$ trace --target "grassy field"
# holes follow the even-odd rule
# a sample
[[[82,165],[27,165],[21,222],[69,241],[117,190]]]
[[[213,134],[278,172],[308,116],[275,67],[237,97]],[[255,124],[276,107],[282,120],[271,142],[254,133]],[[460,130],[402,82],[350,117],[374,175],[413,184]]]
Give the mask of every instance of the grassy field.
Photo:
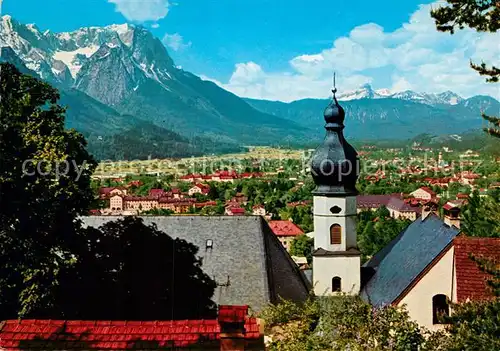
[[[196,157],[177,159],[156,159],[144,160],[122,161],[105,161],[100,163],[94,174],[95,177],[105,178],[108,177],[122,177],[128,175],[151,174],[151,175],[162,174],[182,175],[187,173],[196,165],[204,165],[208,168],[214,165],[243,165],[244,163],[281,161],[292,160],[300,160],[309,156],[312,150],[298,150],[282,149],[267,147],[253,147],[249,146],[247,152],[231,154]]]

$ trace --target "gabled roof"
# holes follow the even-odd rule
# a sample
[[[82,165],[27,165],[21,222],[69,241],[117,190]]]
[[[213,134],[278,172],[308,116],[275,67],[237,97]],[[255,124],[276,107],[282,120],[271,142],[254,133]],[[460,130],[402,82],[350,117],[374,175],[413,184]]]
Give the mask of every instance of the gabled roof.
[[[416,191],[420,190],[424,191],[433,197],[437,195],[436,194],[431,188],[424,186],[416,190]],[[413,191],[412,194],[414,193]]]
[[[456,272],[457,298],[458,302],[462,302],[468,299],[475,300],[481,300],[491,298],[494,296],[489,288],[487,284],[487,280],[493,277],[481,271],[476,263],[470,257],[471,254],[478,258],[483,258],[498,263],[500,262],[500,238],[485,238],[457,237],[454,241],[454,251]]]
[[[295,224],[293,222],[286,220],[274,220],[269,222],[269,226],[276,236],[296,236],[304,234],[303,230]]]
[[[166,192],[162,189],[152,189],[149,191],[149,195],[152,196],[160,196],[164,194]]]
[[[222,285],[229,281],[230,286],[218,286],[212,298],[215,303],[225,305],[249,305],[252,310],[259,311],[270,303],[277,303],[280,297],[299,302],[307,299],[310,286],[294,262],[273,233],[264,219],[259,216],[140,216],[146,225],[156,224],[157,228],[173,238],[183,239],[197,246],[199,250],[197,255],[203,259],[202,269],[218,283]],[[116,220],[121,217],[99,216],[82,217],[83,225],[98,227],[110,221]],[[212,240],[213,245],[211,249],[206,248],[207,240]],[[157,277],[161,277],[160,271]]]
[[[361,292],[361,297],[376,307],[386,306],[394,302],[444,250],[450,246],[452,241],[459,233],[458,228],[447,226],[437,215],[431,214],[423,220],[418,219],[408,226],[404,232],[390,244],[393,248],[377,257],[382,260],[377,266],[370,266],[376,269],[376,272],[363,288]],[[366,266],[370,267],[369,262]]]
[[[416,212],[416,213],[420,212],[418,207],[414,207],[408,204],[403,200],[399,198],[393,197],[388,201],[387,208],[401,212]]]
[[[384,195],[358,195],[357,198],[357,204],[358,208],[371,208],[376,207],[387,206],[391,199],[394,198],[401,198],[401,194],[388,194]]]

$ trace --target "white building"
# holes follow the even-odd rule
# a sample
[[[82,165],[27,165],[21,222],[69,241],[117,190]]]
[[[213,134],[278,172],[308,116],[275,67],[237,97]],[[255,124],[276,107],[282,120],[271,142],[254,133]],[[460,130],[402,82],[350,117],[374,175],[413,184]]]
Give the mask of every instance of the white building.
[[[500,260],[500,239],[459,237],[459,219],[453,207],[445,208],[446,216],[444,222],[431,207],[381,250],[362,266],[356,240],[356,183],[358,175],[357,153],[342,136],[344,113],[335,98],[325,111],[327,135],[324,142],[314,153],[311,164],[311,172],[317,187],[314,192],[314,222],[313,285],[316,296],[334,295],[339,293],[358,294],[375,308],[383,308],[387,306],[405,306],[411,319],[431,330],[442,329],[440,315],[450,315],[450,302],[462,302],[471,299],[483,299],[493,297],[487,286],[487,279],[470,258],[471,253],[483,254],[493,260]],[[430,189],[421,188],[414,193],[415,197],[427,200],[434,195]]]

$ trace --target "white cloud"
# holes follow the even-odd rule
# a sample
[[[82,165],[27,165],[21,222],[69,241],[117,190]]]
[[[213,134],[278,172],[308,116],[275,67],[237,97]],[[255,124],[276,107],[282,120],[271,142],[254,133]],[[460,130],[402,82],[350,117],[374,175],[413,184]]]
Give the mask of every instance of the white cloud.
[[[161,26],[157,23],[155,23],[151,25],[151,28],[156,29],[160,27]]]
[[[156,21],[167,16],[170,6],[168,0],[108,0],[109,3],[113,3],[116,7],[116,11],[121,13],[127,20],[137,22]]]
[[[497,64],[500,56],[500,37],[498,33],[478,33],[468,29],[457,32],[453,35],[436,31],[434,21],[430,16],[431,5],[420,5],[407,22],[393,32],[385,32],[379,24],[371,23],[358,26],[352,29],[348,36],[338,38],[333,42],[333,46],[318,53],[303,54],[289,60],[290,69],[282,72],[266,72],[255,62],[239,63],[235,65],[235,71],[227,83],[215,82],[240,96],[287,101],[310,97],[318,98],[328,96],[330,92],[332,71],[336,70],[339,76],[338,85],[341,91],[356,89],[359,85],[370,82],[377,88],[389,88],[395,91],[410,90],[426,92],[438,92],[452,90],[466,97],[479,94],[487,94],[500,99],[500,90],[498,85],[485,83],[485,79],[469,67],[469,60],[479,61],[483,60],[491,64]]]
[[[162,41],[166,46],[175,51],[178,51],[186,48],[190,46],[191,46],[191,42],[189,42],[185,43],[183,37],[179,34],[178,33],[170,34],[166,33],[168,34],[165,34]]]

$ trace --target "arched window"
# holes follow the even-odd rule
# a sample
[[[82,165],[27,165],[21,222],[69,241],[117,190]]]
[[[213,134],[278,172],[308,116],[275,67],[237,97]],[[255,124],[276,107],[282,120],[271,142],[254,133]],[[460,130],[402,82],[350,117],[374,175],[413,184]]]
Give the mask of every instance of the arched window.
[[[333,224],[330,228],[330,242],[332,245],[336,245],[341,244],[341,240],[342,230],[341,226],[338,224]]]
[[[448,300],[446,296],[442,294],[438,294],[438,295],[433,296],[432,300],[433,310],[433,324],[440,324],[442,323],[440,319],[441,317],[445,316],[449,316],[449,309]]]
[[[340,292],[341,290],[341,278],[339,277],[334,277],[332,280],[332,292]]]

